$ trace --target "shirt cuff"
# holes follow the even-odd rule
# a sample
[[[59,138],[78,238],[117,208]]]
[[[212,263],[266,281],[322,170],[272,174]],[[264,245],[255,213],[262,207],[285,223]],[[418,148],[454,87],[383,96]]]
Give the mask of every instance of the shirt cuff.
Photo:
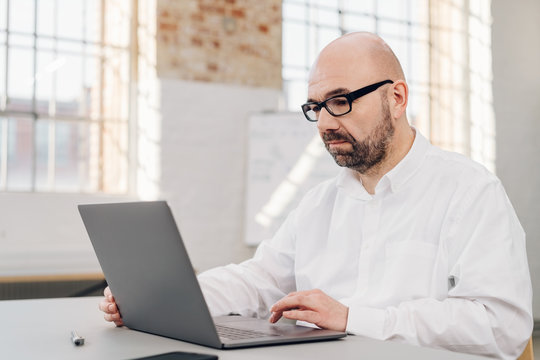
[[[356,306],[352,305],[349,308],[346,331],[349,333],[356,335],[360,335],[379,340],[384,340],[384,326],[386,314],[386,310],[362,306]]]

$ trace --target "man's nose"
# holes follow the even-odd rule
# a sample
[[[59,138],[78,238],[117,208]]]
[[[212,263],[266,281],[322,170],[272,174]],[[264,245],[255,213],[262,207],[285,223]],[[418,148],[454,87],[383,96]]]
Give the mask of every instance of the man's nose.
[[[334,116],[329,113],[326,109],[327,108],[323,108],[320,112],[318,117],[317,126],[320,132],[324,132],[330,130],[337,130],[340,126],[339,120]]]

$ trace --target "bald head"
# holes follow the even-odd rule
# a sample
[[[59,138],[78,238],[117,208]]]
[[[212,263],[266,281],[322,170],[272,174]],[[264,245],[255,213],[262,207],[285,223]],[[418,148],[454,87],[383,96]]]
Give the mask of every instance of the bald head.
[[[310,83],[320,81],[325,79],[329,76],[339,76],[340,72],[349,78],[353,78],[358,82],[368,84],[386,79],[397,80],[406,80],[399,61],[391,49],[385,41],[377,35],[366,32],[356,32],[347,34],[333,41],[322,50],[315,62],[310,73]]]
[[[374,187],[380,177],[398,163],[408,151],[414,139],[414,132],[409,126],[406,114],[408,98],[408,89],[400,63],[391,49],[380,37],[372,33],[359,32],[347,34],[333,41],[321,51],[310,72],[308,88],[308,103],[314,102],[324,106],[325,110],[316,106],[312,109],[317,115],[317,126],[322,139],[338,164],[356,170],[360,175],[365,185]],[[334,113],[332,107],[341,104],[333,100],[344,94],[350,94],[368,86],[382,83],[383,85],[352,101],[348,98],[349,103],[348,112]],[[391,80],[391,84],[384,81]]]

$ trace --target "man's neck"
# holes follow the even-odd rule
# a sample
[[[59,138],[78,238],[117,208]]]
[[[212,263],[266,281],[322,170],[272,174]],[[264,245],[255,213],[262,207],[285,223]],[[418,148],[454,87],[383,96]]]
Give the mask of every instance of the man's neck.
[[[406,127],[398,129],[396,126],[395,140],[390,144],[386,158],[380,163],[375,166],[364,173],[355,172],[358,176],[367,192],[372,195],[375,194],[375,189],[381,178],[398,164],[408,153],[414,142],[416,132],[414,128],[410,127],[407,122]]]

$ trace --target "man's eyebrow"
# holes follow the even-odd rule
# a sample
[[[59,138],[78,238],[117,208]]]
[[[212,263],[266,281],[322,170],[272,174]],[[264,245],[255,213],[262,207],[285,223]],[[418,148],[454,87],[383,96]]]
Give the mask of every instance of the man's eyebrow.
[[[337,95],[341,95],[346,94],[350,92],[350,90],[346,88],[337,88],[328,92],[324,95],[324,99],[327,99],[333,96]],[[308,98],[307,101],[308,102],[318,102],[318,100],[312,98]]]

